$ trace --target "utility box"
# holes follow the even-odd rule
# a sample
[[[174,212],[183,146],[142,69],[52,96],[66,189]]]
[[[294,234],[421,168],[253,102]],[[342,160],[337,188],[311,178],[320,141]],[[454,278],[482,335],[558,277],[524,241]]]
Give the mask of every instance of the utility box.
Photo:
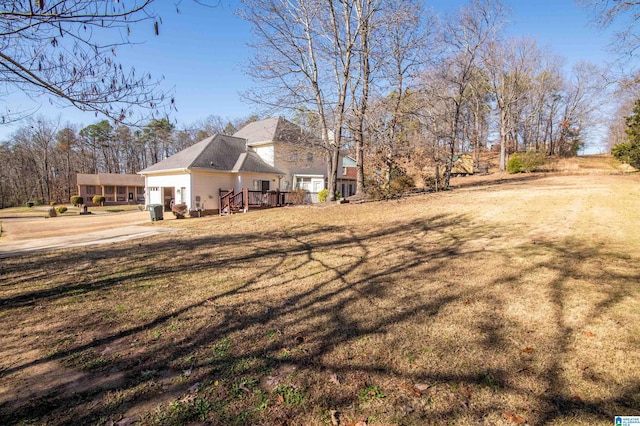
[[[154,221],[163,220],[163,205],[157,204],[152,204],[154,205],[149,205],[149,209],[151,221]]]

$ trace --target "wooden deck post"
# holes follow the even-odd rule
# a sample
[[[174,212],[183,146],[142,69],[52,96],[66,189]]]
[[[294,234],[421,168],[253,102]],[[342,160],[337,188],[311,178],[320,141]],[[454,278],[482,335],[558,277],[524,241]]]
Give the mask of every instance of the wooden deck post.
[[[248,190],[247,188],[243,188],[242,190],[243,194],[243,210],[246,214],[249,210],[249,205]]]

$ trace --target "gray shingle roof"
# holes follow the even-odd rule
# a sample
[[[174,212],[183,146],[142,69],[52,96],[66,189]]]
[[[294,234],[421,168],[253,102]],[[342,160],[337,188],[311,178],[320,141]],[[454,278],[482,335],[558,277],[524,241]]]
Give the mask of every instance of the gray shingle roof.
[[[250,172],[276,174],[283,175],[283,173],[263,161],[251,148],[247,148],[247,141],[242,138],[218,134],[207,138],[139,172],[141,174],[170,170],[183,169],[204,169],[229,172]]]
[[[235,137],[240,137],[247,140],[249,146],[257,145],[266,142],[277,141],[295,143],[308,142],[312,136],[307,134],[297,125],[281,117],[274,117],[250,123],[234,134]]]

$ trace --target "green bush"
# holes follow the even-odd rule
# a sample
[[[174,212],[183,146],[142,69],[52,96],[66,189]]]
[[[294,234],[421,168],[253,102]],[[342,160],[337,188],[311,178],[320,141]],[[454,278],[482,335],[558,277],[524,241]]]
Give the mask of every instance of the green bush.
[[[539,167],[545,163],[546,155],[542,152],[531,150],[524,153],[516,153],[512,155],[507,164],[507,173],[513,173],[532,172],[536,171]]]
[[[507,163],[506,168],[507,172],[512,174],[517,173],[522,173],[524,170],[524,166],[522,161],[520,157],[516,154],[513,154]]]
[[[60,214],[62,214],[66,212],[67,211],[67,207],[63,206],[60,206],[56,208],[57,212]]]
[[[318,192],[318,200],[321,202],[326,202],[326,201],[328,197],[328,189],[324,189]]]
[[[44,204],[43,200],[38,198],[33,201],[36,206],[39,206]]]
[[[70,202],[75,206],[82,205],[84,204],[84,200],[82,196],[76,195],[72,196],[71,195]]]
[[[546,157],[545,153],[540,151],[528,150],[522,157],[523,167],[525,172],[533,172],[537,170],[541,166],[545,163]]]
[[[100,195],[94,195],[92,199],[92,201],[94,204],[98,204],[102,206],[106,199],[104,196]]]
[[[622,162],[627,163],[636,168],[640,168],[640,144],[635,144],[632,142],[623,142],[615,145],[612,149],[612,155],[617,159]]]
[[[30,208],[34,206],[34,203],[31,201],[29,201],[25,203],[25,206]]]
[[[56,204],[56,202],[55,201],[51,201],[49,204],[51,205],[49,206],[55,206]]]

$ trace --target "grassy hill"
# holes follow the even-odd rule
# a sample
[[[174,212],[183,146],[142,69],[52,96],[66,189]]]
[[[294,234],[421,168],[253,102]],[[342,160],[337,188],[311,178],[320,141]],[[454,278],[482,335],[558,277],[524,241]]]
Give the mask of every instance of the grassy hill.
[[[0,416],[5,424],[100,424],[347,425],[366,420],[370,425],[479,424],[558,424],[610,425],[615,415],[638,415],[640,372],[640,311],[636,308],[640,292],[639,175],[532,173],[389,202],[284,208],[227,217],[213,217],[149,224],[180,228],[179,233],[91,248],[62,250],[2,260],[0,295]],[[597,158],[586,162],[604,169],[609,160]]]

